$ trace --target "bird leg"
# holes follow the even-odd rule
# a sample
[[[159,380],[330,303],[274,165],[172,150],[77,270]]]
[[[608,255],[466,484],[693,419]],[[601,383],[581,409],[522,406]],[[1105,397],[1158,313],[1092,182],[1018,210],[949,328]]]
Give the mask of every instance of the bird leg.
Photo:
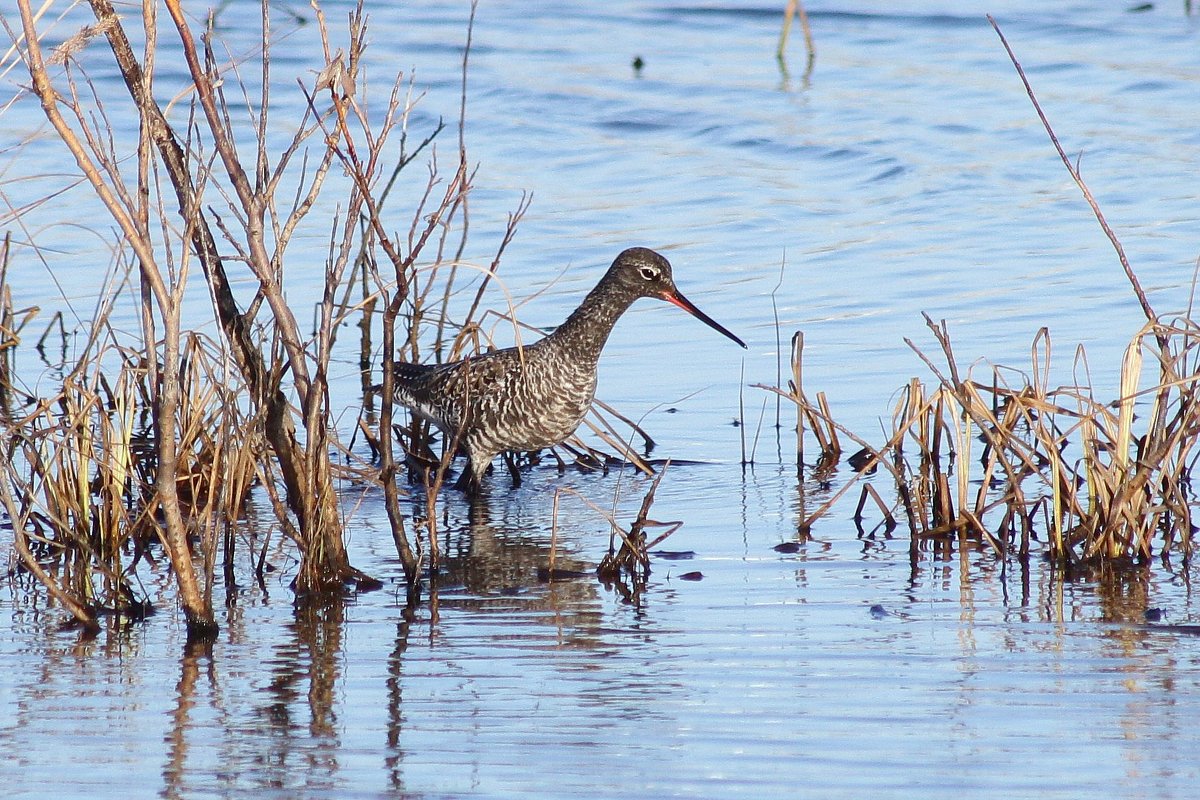
[[[455,489],[463,492],[469,496],[473,497],[480,494],[482,488],[480,480],[477,478],[471,464],[469,462],[461,472],[454,485]]]
[[[519,488],[522,482],[517,463],[517,456],[509,452],[504,452],[502,457],[512,480],[512,488]]]

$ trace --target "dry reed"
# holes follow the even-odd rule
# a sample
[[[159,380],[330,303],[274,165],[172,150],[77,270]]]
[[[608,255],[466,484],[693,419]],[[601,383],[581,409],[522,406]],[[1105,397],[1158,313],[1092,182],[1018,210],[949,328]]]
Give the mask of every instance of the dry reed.
[[[1044,329],[1035,336],[1028,373],[995,366],[983,382],[960,372],[946,327],[926,319],[945,361],[941,367],[908,341],[936,378],[932,388],[915,378],[900,393],[887,442],[874,448],[854,436],[868,451],[853,476],[825,505],[808,515],[802,526],[808,528],[863,476],[880,464],[893,476],[897,501],[890,508],[871,485],[862,486],[855,516],[859,521],[869,498],[880,508],[890,529],[896,515],[906,519],[913,541],[946,538],[974,539],[1000,556],[1011,552],[1028,557],[1034,537],[1046,539],[1046,555],[1063,565],[1097,561],[1146,561],[1157,552],[1167,559],[1172,551],[1189,560],[1192,546],[1189,473],[1197,457],[1194,446],[1200,427],[1200,329],[1185,319],[1172,324],[1148,323],[1132,338],[1122,363],[1119,398],[1108,403],[1098,400],[1089,386],[1069,385],[1049,388],[1050,338]],[[799,413],[826,430],[842,430],[825,407],[812,404],[794,384],[785,391],[763,386],[795,402]],[[1144,353],[1161,356],[1154,368],[1144,366]]]
[[[635,601],[644,589],[651,573],[650,552],[682,526],[682,521],[657,521],[648,517],[658,488],[670,464],[668,460],[654,476],[636,514],[627,529],[617,520],[616,513],[604,510],[579,493],[568,488],[555,491],[553,506],[551,547],[548,567],[542,573],[549,581],[561,577],[577,578],[577,573],[568,571],[564,574],[554,568],[560,498],[564,492],[573,495],[607,522],[610,535],[609,550],[595,571],[598,578],[611,588],[616,588],[628,600]],[[660,531],[651,539],[647,532],[652,530]]]

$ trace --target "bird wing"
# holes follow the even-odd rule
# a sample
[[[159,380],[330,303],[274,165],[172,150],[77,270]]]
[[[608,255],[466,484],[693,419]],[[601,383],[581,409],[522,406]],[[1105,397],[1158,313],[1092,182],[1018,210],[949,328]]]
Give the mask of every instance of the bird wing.
[[[511,359],[497,357],[499,353],[488,353],[447,364],[413,364],[396,362],[395,367],[397,401],[433,422],[445,431],[456,431],[470,411],[477,408],[491,390],[503,383],[506,375],[514,366]]]

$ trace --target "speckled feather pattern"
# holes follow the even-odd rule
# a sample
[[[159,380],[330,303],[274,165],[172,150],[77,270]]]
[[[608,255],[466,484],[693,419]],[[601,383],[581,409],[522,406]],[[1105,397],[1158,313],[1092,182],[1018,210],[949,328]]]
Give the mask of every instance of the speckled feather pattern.
[[[493,458],[502,451],[531,451],[559,444],[574,432],[590,408],[596,385],[595,361],[589,366],[574,361],[548,337],[522,349],[510,348],[476,356],[456,363],[410,370],[411,364],[398,371],[397,401],[438,426],[450,440],[457,434],[469,457],[476,479],[480,478]]]
[[[557,445],[572,434],[587,414],[595,393],[599,356],[616,322],[634,301],[642,297],[681,298],[673,283],[670,265],[664,257],[647,248],[632,248],[619,255],[603,278],[571,316],[549,336],[531,345],[501,349],[444,365],[396,364],[396,401],[438,426],[450,442],[456,436],[469,457],[471,476],[477,485],[493,458],[503,451],[531,451]],[[710,325],[735,338],[698,312],[694,312]]]

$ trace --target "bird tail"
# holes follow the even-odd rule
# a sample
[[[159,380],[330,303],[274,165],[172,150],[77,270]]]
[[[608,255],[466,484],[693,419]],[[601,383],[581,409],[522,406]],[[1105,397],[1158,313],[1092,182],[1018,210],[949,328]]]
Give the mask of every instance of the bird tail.
[[[395,392],[396,399],[400,404],[412,407],[417,405],[414,393],[416,387],[439,365],[401,362],[394,362]]]

